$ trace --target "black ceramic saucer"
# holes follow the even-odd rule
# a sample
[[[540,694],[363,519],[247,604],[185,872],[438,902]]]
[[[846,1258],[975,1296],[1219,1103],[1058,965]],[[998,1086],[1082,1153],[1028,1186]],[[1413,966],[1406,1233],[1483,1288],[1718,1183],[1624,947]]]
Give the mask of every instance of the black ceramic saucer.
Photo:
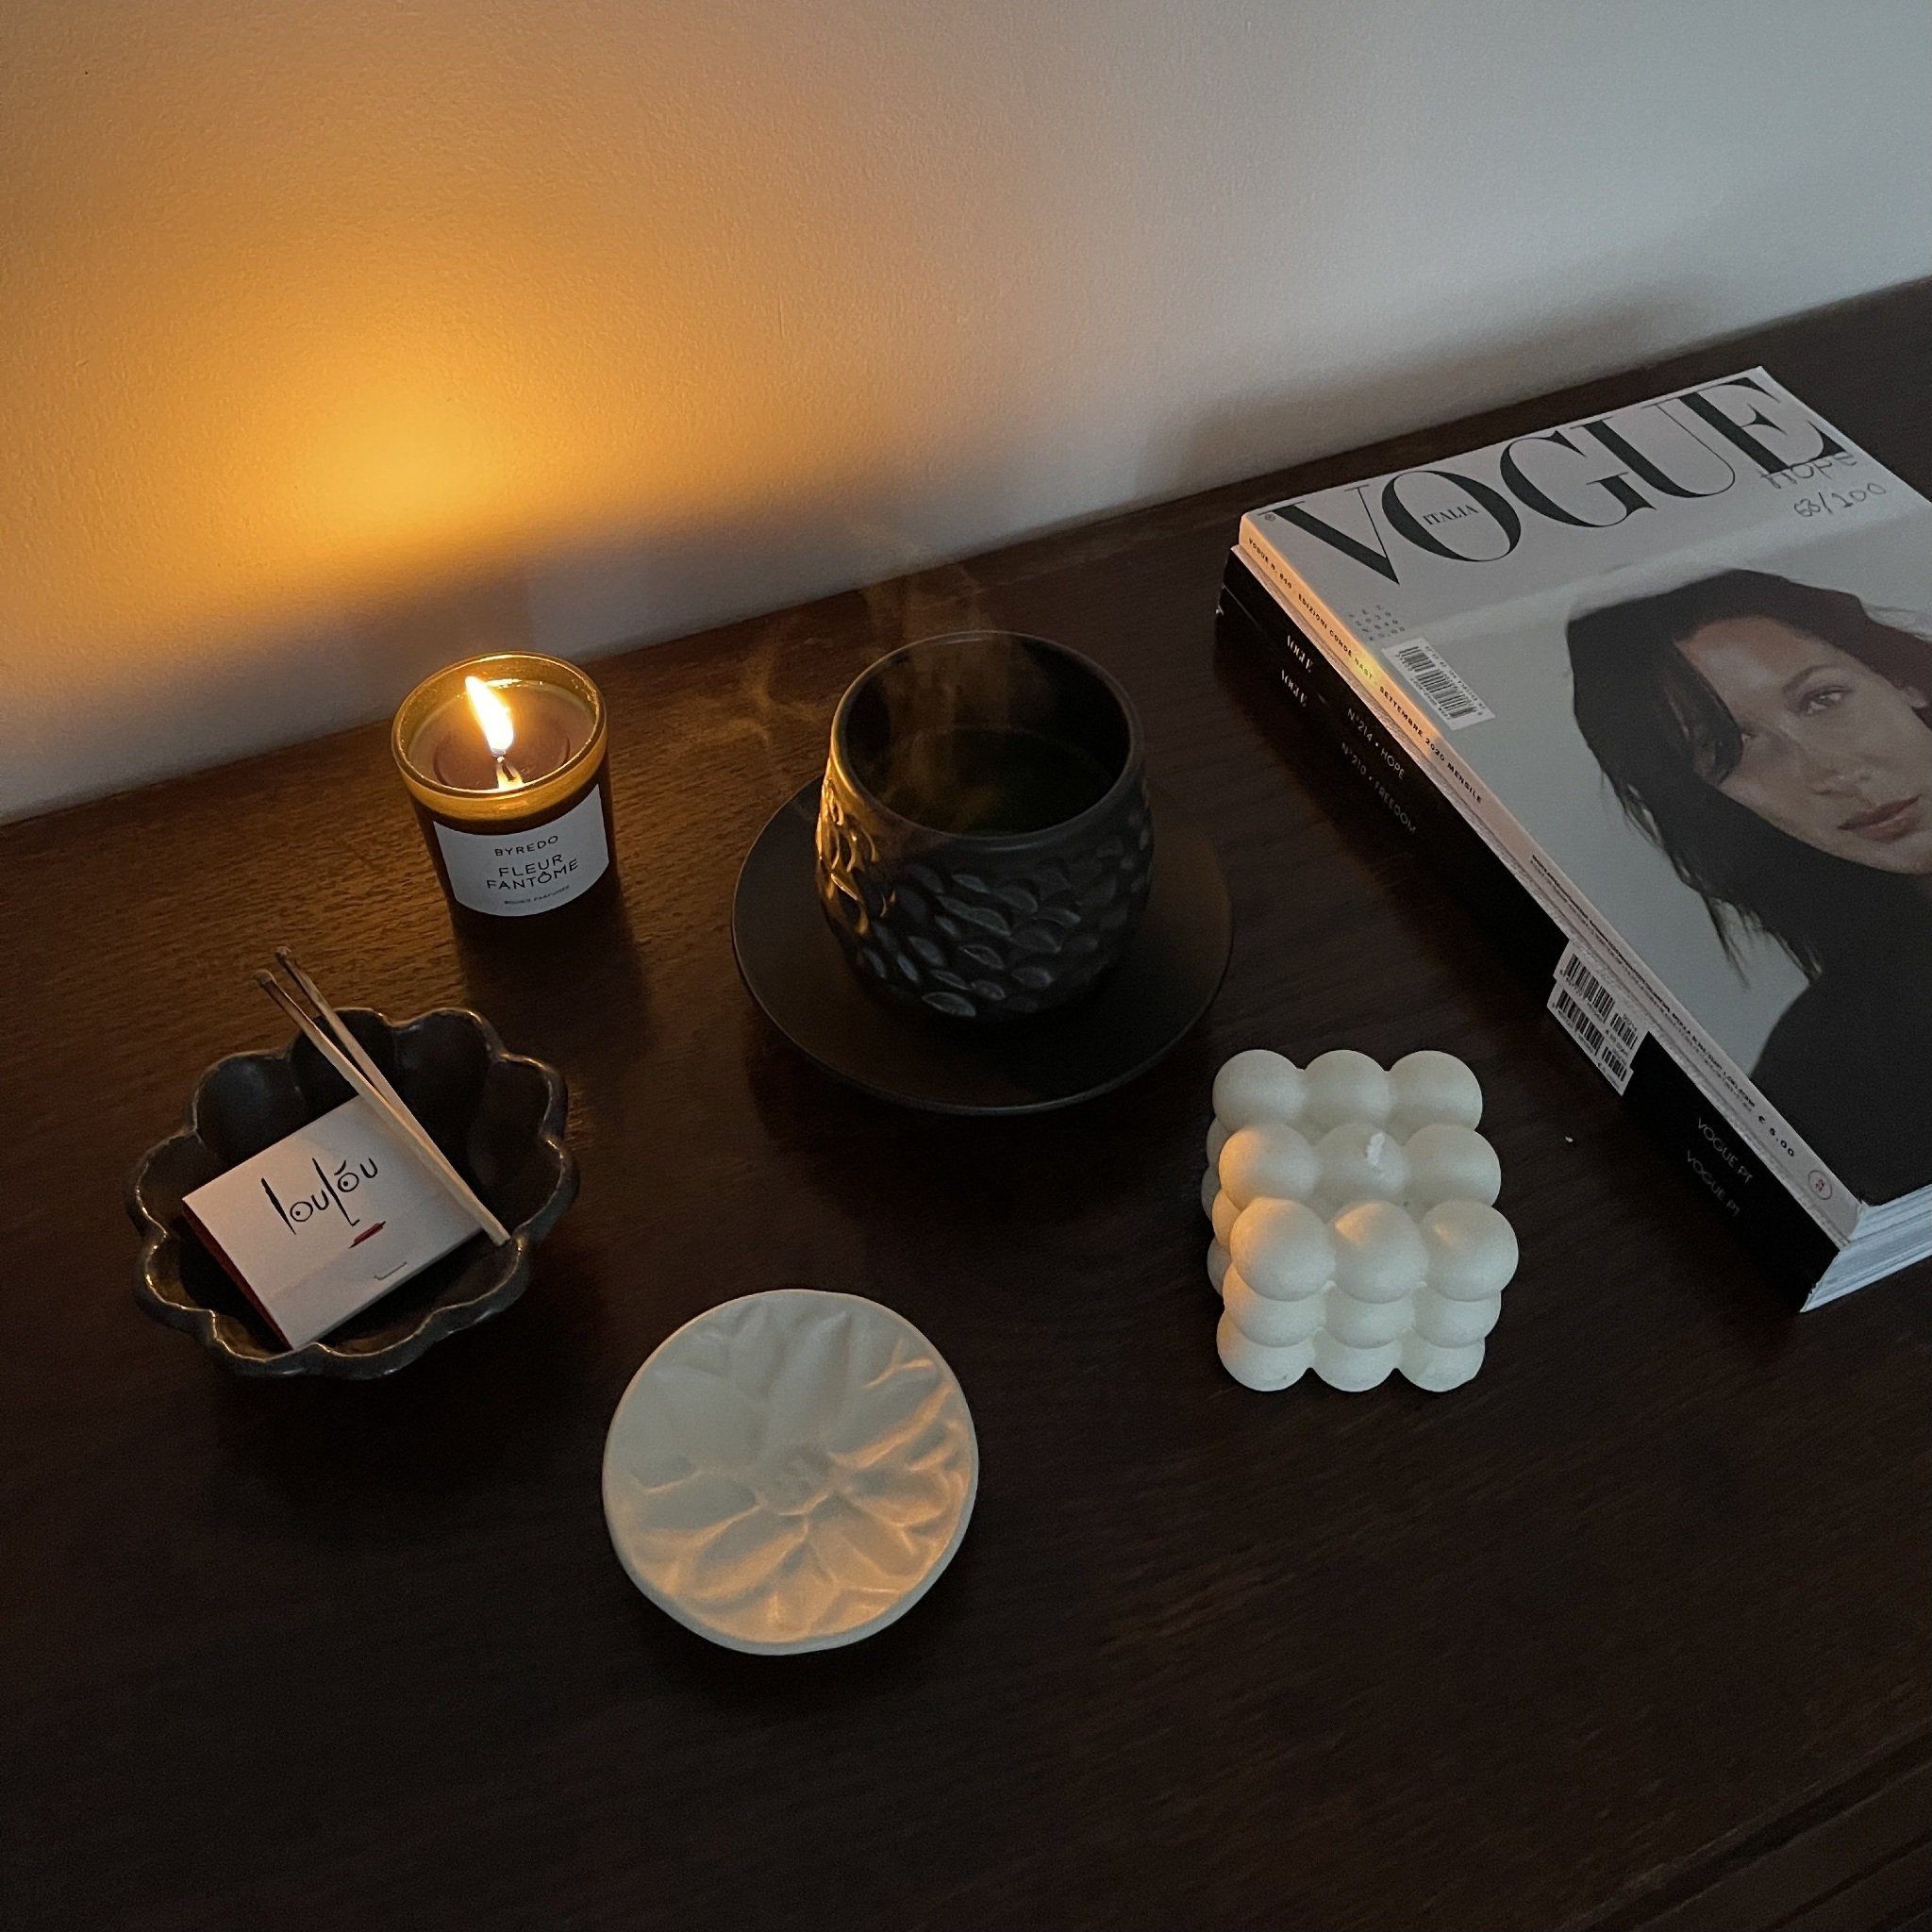
[[[824,1071],[876,1097],[921,1108],[958,1114],[1020,1114],[1064,1107],[1117,1088],[1152,1065],[1179,1041],[1208,1008],[1222,982],[1231,945],[1231,908],[1219,863],[1204,833],[1159,787],[1153,787],[1155,860],[1150,899],[1122,962],[1095,991],[1066,1010],[981,1029],[896,1013],[868,992],[851,971],[817,901],[814,834],[821,783],[816,779],[774,813],[745,858],[733,900],[733,941],[740,971],[754,999],[779,1031]]]

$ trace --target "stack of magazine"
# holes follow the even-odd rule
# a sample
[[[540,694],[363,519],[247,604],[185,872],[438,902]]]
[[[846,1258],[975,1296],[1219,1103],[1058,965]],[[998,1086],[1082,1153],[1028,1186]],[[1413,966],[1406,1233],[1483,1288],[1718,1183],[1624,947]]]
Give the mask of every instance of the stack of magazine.
[[[1278,503],[1244,517],[1219,606],[1221,638],[1269,655],[1293,709],[1473,903],[1545,992],[1548,1010],[1686,1176],[1724,1214],[1774,1279],[1809,1307],[1932,1255],[1932,506],[1759,368],[1421,468]]]

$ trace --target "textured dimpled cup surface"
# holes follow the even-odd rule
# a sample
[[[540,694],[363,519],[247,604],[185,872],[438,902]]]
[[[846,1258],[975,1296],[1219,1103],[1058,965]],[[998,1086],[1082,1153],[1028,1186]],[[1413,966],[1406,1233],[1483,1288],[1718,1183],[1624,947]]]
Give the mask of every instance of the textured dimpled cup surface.
[[[911,643],[867,668],[845,693],[834,717],[817,828],[817,887],[824,910],[855,973],[890,1004],[950,1021],[979,1024],[1026,1018],[1066,1004],[1092,989],[1120,959],[1148,898],[1155,851],[1140,723],[1121,686],[1084,656],[1041,639],[977,631]]]
[[[1367,1391],[1397,1371],[1421,1389],[1441,1393],[1475,1374],[1519,1256],[1513,1229],[1493,1206],[1502,1180],[1496,1153],[1476,1128],[1483,1104],[1479,1082],[1462,1060],[1430,1049],[1409,1055],[1387,1071],[1358,1051],[1326,1052],[1302,1069],[1279,1053],[1255,1048],[1233,1057],[1217,1075],[1201,1198],[1215,1233],[1208,1254],[1208,1276],[1224,1303],[1216,1341],[1222,1364],[1245,1387],[1266,1391],[1289,1388],[1309,1371],[1339,1391]]]
[[[958,1379],[929,1341],[891,1308],[853,1295],[788,1288],[713,1307],[673,1334],[643,1364],[621,1399],[607,1438],[603,1470],[604,1512],[616,1552],[638,1589],[674,1618],[723,1647],[763,1654],[798,1653],[849,1644],[886,1627],[911,1607],[942,1574],[962,1541],[976,1493],[979,1457],[970,1414]]]

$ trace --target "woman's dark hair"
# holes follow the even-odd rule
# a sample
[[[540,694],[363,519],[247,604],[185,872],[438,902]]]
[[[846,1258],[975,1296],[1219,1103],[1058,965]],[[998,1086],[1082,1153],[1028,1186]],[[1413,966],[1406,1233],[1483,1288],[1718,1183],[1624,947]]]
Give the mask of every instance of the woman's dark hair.
[[[1664,853],[1680,877],[1701,894],[1727,956],[1734,959],[1738,925],[1770,935],[1813,977],[1836,953],[1869,947],[1887,920],[1895,927],[1902,908],[1897,879],[1819,851],[1776,829],[1715,788],[1741,756],[1740,728],[1725,705],[1679,647],[1693,633],[1714,623],[1747,617],[1774,621],[1835,646],[1895,684],[1932,692],[1932,641],[1874,617],[1856,595],[1740,568],[1575,616],[1567,627],[1577,724],[1626,814]]]

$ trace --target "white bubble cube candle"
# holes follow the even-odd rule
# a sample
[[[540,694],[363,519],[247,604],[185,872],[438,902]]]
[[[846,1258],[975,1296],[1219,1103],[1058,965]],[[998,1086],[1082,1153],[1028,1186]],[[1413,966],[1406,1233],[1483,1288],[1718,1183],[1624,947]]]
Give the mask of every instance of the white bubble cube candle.
[[[1310,1369],[1329,1386],[1353,1392],[1379,1385],[1393,1371],[1432,1392],[1456,1388],[1476,1374],[1519,1254],[1511,1225],[1493,1207],[1502,1180],[1496,1152],[1476,1129],[1482,1107],[1481,1086],[1464,1062],[1438,1050],[1412,1053],[1386,1071],[1363,1053],[1329,1051],[1301,1070],[1281,1054],[1257,1048],[1234,1056],[1216,1076],[1201,1201],[1215,1232],[1208,1255],[1208,1275],[1224,1304],[1216,1338],[1221,1360],[1237,1381],[1258,1391],[1288,1388]]]

